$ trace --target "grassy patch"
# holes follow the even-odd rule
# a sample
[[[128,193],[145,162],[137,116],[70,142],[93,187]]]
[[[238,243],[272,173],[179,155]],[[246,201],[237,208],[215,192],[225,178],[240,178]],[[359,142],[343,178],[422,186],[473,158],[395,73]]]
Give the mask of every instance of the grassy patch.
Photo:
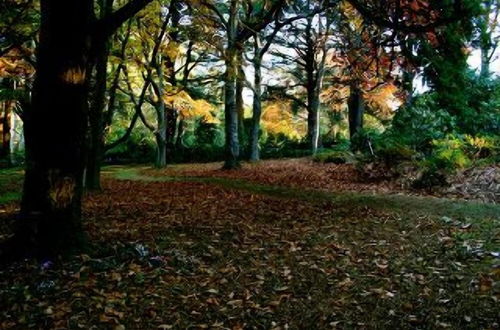
[[[16,201],[20,199],[23,179],[23,171],[18,168],[10,168],[8,169],[0,169],[0,205],[13,201]]]

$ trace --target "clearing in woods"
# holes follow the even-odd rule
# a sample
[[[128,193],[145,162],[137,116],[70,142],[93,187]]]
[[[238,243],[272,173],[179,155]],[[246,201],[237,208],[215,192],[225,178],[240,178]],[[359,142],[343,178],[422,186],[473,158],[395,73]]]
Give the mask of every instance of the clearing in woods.
[[[303,162],[290,160],[247,165],[240,171],[219,171],[220,164],[174,166],[162,171],[141,167],[107,167],[103,193],[86,196],[84,204],[85,227],[91,245],[87,253],[61,260],[25,260],[0,269],[0,329],[18,326],[88,328],[92,326],[118,328],[277,328],[388,328],[495,328],[499,326],[500,270],[500,207],[496,205],[422,196],[411,196],[391,183],[365,183],[339,168],[317,166],[323,172],[303,171]],[[1,172],[0,206],[1,238],[8,238],[12,217],[16,213],[19,186],[11,183],[19,171]]]

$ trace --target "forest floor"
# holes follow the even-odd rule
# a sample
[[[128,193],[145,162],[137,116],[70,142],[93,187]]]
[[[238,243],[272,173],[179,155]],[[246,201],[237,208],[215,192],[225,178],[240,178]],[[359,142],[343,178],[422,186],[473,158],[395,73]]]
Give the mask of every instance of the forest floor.
[[[163,171],[142,167],[106,167],[103,192],[86,196],[84,203],[85,227],[92,245],[86,253],[62,260],[23,260],[0,270],[0,328],[109,328],[113,329],[258,328],[271,329],[308,328],[415,328],[494,329],[500,327],[500,205],[413,195],[391,183],[365,183],[328,165],[313,165],[317,171],[304,171],[303,160],[263,162],[259,165],[246,165],[242,171],[219,171],[220,164],[172,166]],[[0,240],[8,236],[11,219],[17,210],[21,172],[12,170],[8,173],[0,172]],[[327,180],[321,171],[330,171]]]

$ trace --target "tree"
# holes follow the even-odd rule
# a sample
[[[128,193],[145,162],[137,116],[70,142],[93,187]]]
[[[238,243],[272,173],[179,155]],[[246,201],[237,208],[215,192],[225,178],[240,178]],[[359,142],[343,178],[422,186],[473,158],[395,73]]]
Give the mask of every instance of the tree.
[[[118,10],[101,19],[94,19],[93,0],[69,1],[41,0],[41,16],[40,39],[37,51],[36,77],[33,89],[32,105],[24,115],[24,132],[26,143],[26,172],[17,233],[16,237],[26,244],[35,245],[40,253],[49,254],[69,250],[82,242],[81,211],[81,204],[83,172],[85,161],[85,136],[87,131],[88,109],[88,78],[94,60],[92,48],[103,42],[124,22],[148,4],[150,0],[133,0]]]
[[[295,21],[306,18],[310,16],[314,16],[319,10],[312,11],[314,12],[298,15],[294,15],[285,19],[276,18],[272,28],[268,29],[264,29],[260,32],[253,33],[253,57],[251,61],[253,65],[254,73],[253,87],[251,87],[253,92],[252,121],[250,140],[250,161],[258,161],[260,158],[259,146],[260,130],[260,123],[262,112],[262,68],[263,58],[269,50],[279,32],[286,26],[293,23]],[[267,34],[265,32],[269,30]]]
[[[198,116],[205,117],[210,116],[206,111],[211,108],[205,102],[203,110],[200,102],[191,98],[188,92],[189,77],[193,69],[204,60],[204,54],[199,54],[196,46],[197,38],[191,37],[185,48],[182,44],[182,38],[193,32],[193,28],[183,30],[179,23],[182,17],[187,17],[187,13],[182,8],[181,1],[170,1],[169,7],[165,7],[160,3],[156,3],[164,8],[151,6],[146,14],[136,20],[132,46],[127,53],[133,60],[124,71],[126,88],[121,88],[129,97],[135,108],[135,113],[132,119],[129,129],[124,137],[128,137],[139,117],[145,127],[153,134],[156,144],[156,155],[155,166],[159,168],[165,167],[169,158],[174,158],[175,149],[180,143],[183,133],[184,119]],[[143,113],[143,106],[154,111],[154,119]],[[140,89],[140,95],[136,98],[135,89]]]
[[[393,80],[392,76],[394,71],[399,68],[397,64],[398,54],[395,50],[394,39],[394,34],[388,34],[373,24],[368,24],[354,7],[347,3],[342,6],[342,13],[339,25],[339,35],[340,41],[338,46],[339,54],[335,56],[336,64],[340,69],[336,77],[337,83],[347,86],[349,90],[347,101],[349,129],[349,135],[352,140],[363,128],[363,122],[366,106],[366,101],[369,97],[371,92],[377,90],[380,86],[388,84]]]
[[[225,45],[222,51],[226,69],[224,76],[224,86],[226,146],[225,161],[224,168],[229,169],[239,168],[239,163],[240,147],[238,134],[239,122],[237,99],[237,91],[241,95],[241,85],[237,89],[237,82],[241,77],[241,71],[239,68],[241,65],[242,54],[244,50],[244,43],[256,33],[267,27],[279,13],[286,3],[284,0],[264,0],[241,2],[238,0],[230,0],[228,5],[213,2],[208,0],[201,1],[205,9],[212,14],[208,17],[215,22],[219,29],[223,30],[225,35]]]
[[[490,65],[496,50],[500,41],[500,37],[498,33],[500,9],[500,1],[496,0],[489,0],[481,2],[482,12],[475,20],[477,33],[475,43],[479,46],[481,59],[480,76],[487,79],[490,75]]]
[[[89,126],[90,130],[88,140],[87,162],[85,176],[85,188],[88,190],[101,190],[100,179],[100,174],[101,164],[104,153],[104,113],[106,102],[108,64],[108,60],[110,53],[110,41],[106,38],[96,45],[93,56],[95,61],[95,69],[93,86],[91,86],[92,94],[92,101],[89,110]],[[112,12],[114,0],[99,0],[99,13],[101,20]]]
[[[305,1],[297,4],[296,11],[307,14],[305,18],[298,21],[294,24],[281,36],[277,39],[280,45],[290,49],[294,52],[296,56],[291,56],[285,52],[275,51],[274,55],[282,58],[285,64],[295,66],[295,70],[291,72],[295,83],[292,88],[288,87],[275,89],[282,96],[292,100],[307,110],[307,142],[313,154],[318,151],[320,132],[320,96],[323,86],[326,69],[328,51],[331,46],[331,31],[334,17],[332,8],[320,12],[312,1]],[[292,94],[284,90],[292,90]]]

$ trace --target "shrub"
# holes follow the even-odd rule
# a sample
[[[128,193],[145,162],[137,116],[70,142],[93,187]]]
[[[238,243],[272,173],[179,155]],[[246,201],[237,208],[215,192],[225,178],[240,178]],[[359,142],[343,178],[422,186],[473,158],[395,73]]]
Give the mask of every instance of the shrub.
[[[500,153],[500,136],[485,136],[477,135],[479,136],[464,135],[465,145],[465,149],[469,156],[470,157],[475,160],[489,158],[491,157],[493,160],[497,160]]]
[[[327,163],[342,164],[349,163],[353,162],[355,159],[355,157],[351,152],[347,151],[343,151],[339,150],[337,151],[333,150],[335,151],[326,151],[316,154],[313,158],[314,162]]]
[[[432,155],[427,159],[425,165],[431,170],[444,170],[448,172],[453,172],[458,169],[463,169],[471,164],[471,159],[465,150],[466,144],[460,136],[450,135],[443,139],[433,141],[433,147],[434,147]]]
[[[432,141],[438,139],[442,139],[448,134],[453,133],[456,126],[456,119],[446,111],[440,108],[437,102],[437,95],[434,93],[426,93],[414,98],[412,105],[399,109],[393,119],[392,126],[387,134],[398,140],[399,143],[406,145],[417,152],[426,154],[430,154],[432,150]]]
[[[417,152],[407,145],[404,144],[401,140],[394,136],[389,134],[385,134],[378,137],[374,140],[374,145],[373,147],[375,156],[383,161],[387,164],[394,164],[403,161],[409,160],[413,160],[416,156]]]

